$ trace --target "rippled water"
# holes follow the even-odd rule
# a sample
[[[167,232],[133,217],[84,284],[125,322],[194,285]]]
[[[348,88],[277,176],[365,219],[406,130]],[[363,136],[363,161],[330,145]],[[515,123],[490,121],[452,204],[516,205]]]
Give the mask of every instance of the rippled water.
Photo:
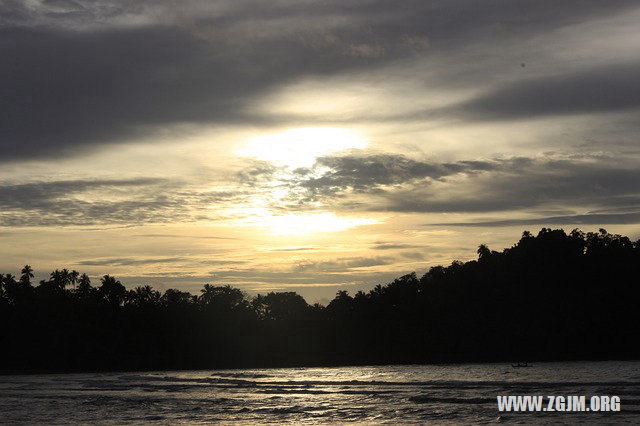
[[[640,362],[540,363],[528,368],[513,368],[507,364],[416,366],[391,366],[198,371],[14,376],[0,376],[0,421],[4,423],[100,423],[104,424],[143,423],[202,423],[218,421],[252,423],[322,423],[331,422],[394,423],[421,423],[433,421],[455,424],[496,422],[529,424],[533,422],[640,423]],[[621,399],[621,413],[498,413],[496,395],[618,395]]]

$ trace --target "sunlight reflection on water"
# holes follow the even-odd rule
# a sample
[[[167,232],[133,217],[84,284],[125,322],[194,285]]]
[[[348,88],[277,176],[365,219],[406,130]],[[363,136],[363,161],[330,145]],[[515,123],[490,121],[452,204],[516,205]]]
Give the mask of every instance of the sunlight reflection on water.
[[[129,424],[154,422],[165,423],[194,423],[224,421],[239,421],[245,423],[316,423],[339,422],[388,423],[418,423],[433,421],[455,424],[503,421],[519,423],[595,422],[636,423],[640,418],[640,362],[541,363],[528,368],[516,369],[507,364],[416,366],[387,366],[198,371],[11,376],[0,377],[0,421],[4,423],[74,423]],[[498,413],[496,395],[620,395],[622,411],[617,413]]]

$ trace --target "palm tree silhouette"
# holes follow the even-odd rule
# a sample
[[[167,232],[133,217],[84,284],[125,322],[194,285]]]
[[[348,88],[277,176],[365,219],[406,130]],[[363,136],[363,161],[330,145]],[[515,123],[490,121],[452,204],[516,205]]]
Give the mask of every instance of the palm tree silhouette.
[[[79,272],[75,270],[72,270],[72,271],[68,273],[68,283],[73,286],[75,287],[76,283],[78,283],[79,276]]]
[[[56,269],[55,271],[51,272],[49,282],[53,284],[54,286],[58,288],[63,289],[65,285],[65,281],[66,277],[64,275],[63,271]]]
[[[21,273],[20,282],[26,284],[30,285],[31,283],[29,279],[34,278],[33,269],[30,265],[27,264],[22,268]]]
[[[79,278],[77,281],[78,282],[78,286],[76,290],[79,294],[85,295],[87,294],[92,290],[91,281],[89,277],[86,273],[83,273]]]
[[[61,272],[62,282],[62,286],[63,288],[70,284],[70,272],[67,270],[69,269],[64,268]]]
[[[6,274],[6,277],[4,274],[0,274],[0,287],[2,290],[3,294],[10,291],[11,282],[10,280],[11,274]]]
[[[113,277],[109,275],[104,275],[101,279],[102,286],[98,290],[102,297],[111,304],[115,306],[120,306],[123,302],[127,293],[126,288],[122,285],[120,281]]]

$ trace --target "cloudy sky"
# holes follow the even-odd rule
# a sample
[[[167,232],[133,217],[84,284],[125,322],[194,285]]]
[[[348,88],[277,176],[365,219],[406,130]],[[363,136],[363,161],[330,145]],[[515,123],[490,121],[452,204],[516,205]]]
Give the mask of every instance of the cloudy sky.
[[[77,269],[94,277],[112,273],[128,285],[151,284],[158,289],[177,288],[196,292],[204,283],[231,284],[249,292],[298,291],[310,302],[324,302],[340,289],[367,289],[413,270],[422,275],[430,266],[474,258],[479,243],[498,250],[513,244],[525,229],[536,232],[542,227],[609,231],[640,239],[640,4],[636,1],[458,0],[358,0],[252,0],[248,1],[0,0],[0,271],[15,273],[27,262],[41,279],[55,268]]]

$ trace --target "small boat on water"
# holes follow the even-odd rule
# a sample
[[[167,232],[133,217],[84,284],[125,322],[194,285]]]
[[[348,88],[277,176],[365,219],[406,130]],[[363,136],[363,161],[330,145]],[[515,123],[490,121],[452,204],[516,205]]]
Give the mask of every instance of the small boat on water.
[[[519,362],[516,364],[512,364],[512,367],[517,368],[527,367],[531,367],[533,365],[531,365],[526,362]]]

